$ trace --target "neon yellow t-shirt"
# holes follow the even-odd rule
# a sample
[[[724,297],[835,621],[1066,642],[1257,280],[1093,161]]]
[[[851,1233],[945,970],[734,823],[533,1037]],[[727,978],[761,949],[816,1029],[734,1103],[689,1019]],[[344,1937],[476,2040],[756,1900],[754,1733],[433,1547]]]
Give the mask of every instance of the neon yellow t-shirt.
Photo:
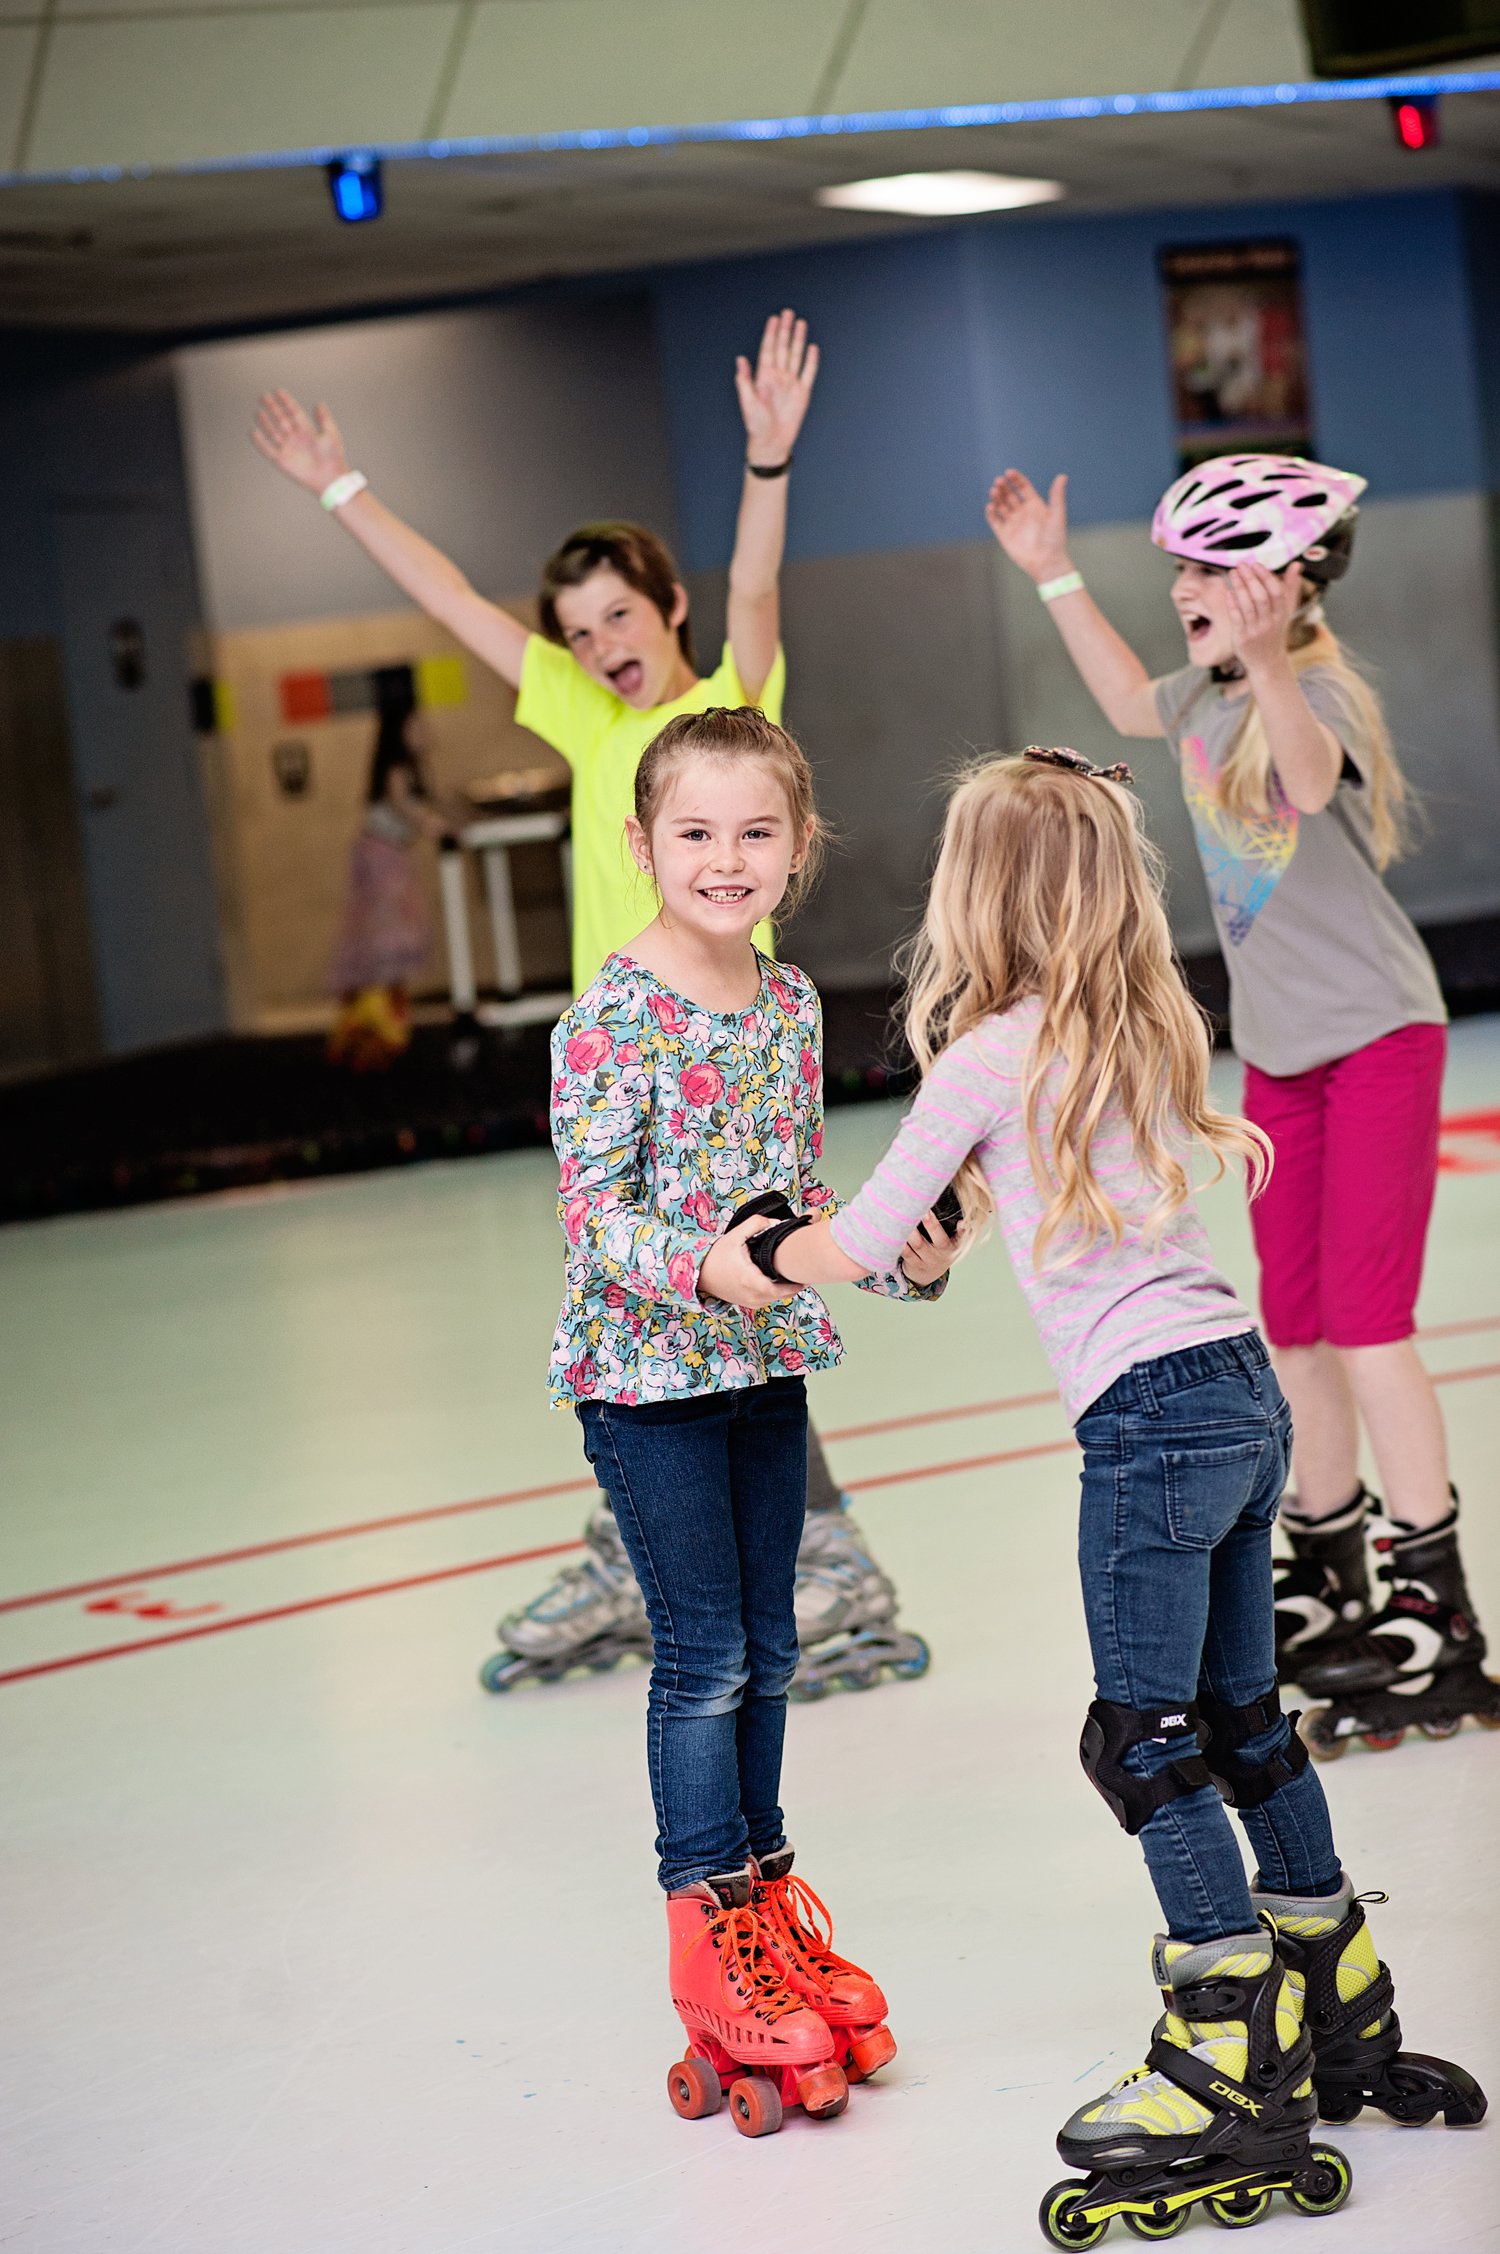
[[[650,879],[636,868],[625,839],[625,820],[634,810],[634,776],[646,744],[675,716],[721,706],[734,708],[748,703],[726,640],[719,666],[678,699],[640,712],[593,680],[568,651],[533,632],[526,644],[515,720],[557,749],[572,768],[573,910],[572,960],[575,993],[583,993],[610,953],[624,946],[654,919],[657,903]],[[785,654],[779,649],[758,703],[770,720],[780,723],[785,689]],[[754,942],[767,954],[774,952],[770,926],[757,925]]]

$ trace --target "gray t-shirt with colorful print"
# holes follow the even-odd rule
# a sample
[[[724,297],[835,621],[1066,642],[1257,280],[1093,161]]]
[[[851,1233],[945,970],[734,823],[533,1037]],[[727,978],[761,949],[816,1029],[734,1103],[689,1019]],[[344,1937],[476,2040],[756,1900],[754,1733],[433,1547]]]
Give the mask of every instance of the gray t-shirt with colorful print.
[[[1300,675],[1300,687],[1315,717],[1333,730],[1348,757],[1330,804],[1318,814],[1300,814],[1285,797],[1273,769],[1268,815],[1241,819],[1217,805],[1217,776],[1245,713],[1244,698],[1228,699],[1204,668],[1188,667],[1155,683],[1156,707],[1175,755],[1230,979],[1231,1040],[1241,1058],[1274,1077],[1291,1076],[1351,1053],[1410,1023],[1444,1023],[1447,1016],[1431,960],[1410,920],[1388,892],[1376,865],[1366,783],[1370,755],[1355,711],[1332,668],[1312,665]]]

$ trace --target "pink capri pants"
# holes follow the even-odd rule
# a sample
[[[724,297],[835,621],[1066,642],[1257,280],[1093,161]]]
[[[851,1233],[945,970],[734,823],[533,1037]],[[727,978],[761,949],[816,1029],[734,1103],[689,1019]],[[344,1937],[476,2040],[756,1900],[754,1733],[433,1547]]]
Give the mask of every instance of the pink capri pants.
[[[1270,1137],[1276,1153],[1270,1186],[1250,1207],[1261,1272],[1261,1306],[1265,1334],[1276,1348],[1328,1343],[1347,1348],[1388,1343],[1411,1336],[1435,1185],[1446,1027],[1420,1022],[1406,1026],[1351,1054],[1291,1077],[1273,1077],[1247,1065],[1243,1111]]]

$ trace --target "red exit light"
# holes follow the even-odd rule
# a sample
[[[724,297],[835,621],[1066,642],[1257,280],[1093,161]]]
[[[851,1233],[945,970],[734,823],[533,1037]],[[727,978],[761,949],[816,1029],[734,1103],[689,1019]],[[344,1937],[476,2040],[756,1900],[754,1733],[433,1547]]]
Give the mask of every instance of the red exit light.
[[[1441,142],[1439,96],[1430,96],[1390,97],[1389,104],[1397,139],[1400,145],[1412,152],[1436,147]]]

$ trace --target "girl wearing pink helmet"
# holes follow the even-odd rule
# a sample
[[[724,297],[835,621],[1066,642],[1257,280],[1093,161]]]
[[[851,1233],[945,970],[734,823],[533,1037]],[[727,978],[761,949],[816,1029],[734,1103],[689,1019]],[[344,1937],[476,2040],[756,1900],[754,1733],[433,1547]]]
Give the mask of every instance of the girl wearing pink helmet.
[[[1120,735],[1165,738],[1176,758],[1230,978],[1232,1040],[1247,1069],[1243,1109],[1275,1144],[1271,1184],[1252,1206],[1264,1324],[1295,1422],[1295,1489],[1281,1512],[1295,1560],[1279,1568],[1276,1609],[1279,1674],[1329,1701],[1306,1725],[1314,1752],[1333,1758],[1357,1733],[1384,1750],[1413,1722],[1433,1737],[1452,1735],[1466,1714],[1500,1727],[1500,1688],[1481,1671],[1485,1647],[1464,1580],[1441,1408],[1411,1338],[1435,1180],[1446,1014],[1433,966],[1416,931],[1380,879],[1401,848],[1404,786],[1377,697],[1351,665],[1323,616],[1324,588],[1347,571],[1363,478],[1291,457],[1247,453],[1210,460],[1177,480],[1156,508],[1151,538],[1179,561],[1172,599],[1187,639],[1188,665],[1155,680],[1095,605],[1067,553],[1066,476],[1055,477],[1046,499],[1014,468],[995,479],[985,514],[1002,549],[1036,584],[1086,685]],[[1385,1489],[1388,1602],[1373,1618],[1365,1553],[1366,1494],[1357,1466],[1362,1421]]]

